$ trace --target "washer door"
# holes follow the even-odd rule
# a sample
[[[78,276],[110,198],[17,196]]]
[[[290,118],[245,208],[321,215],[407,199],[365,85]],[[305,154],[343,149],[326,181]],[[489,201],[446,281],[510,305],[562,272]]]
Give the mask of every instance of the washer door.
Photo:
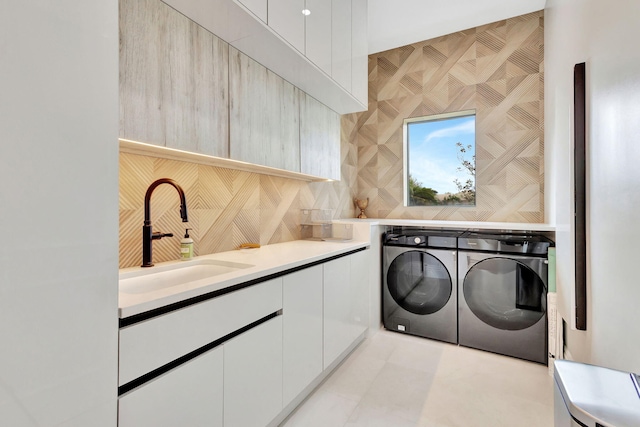
[[[423,251],[407,251],[396,257],[389,266],[387,277],[387,286],[392,297],[400,307],[414,314],[423,315],[435,313],[444,307],[451,297],[453,286],[449,273],[443,263],[435,257]]]
[[[463,288],[464,298],[471,311],[483,322],[495,328],[506,330],[521,330],[533,326],[545,315],[547,290],[545,284],[535,271],[526,265],[514,259],[504,258],[488,258],[477,263],[470,268],[463,282]]]

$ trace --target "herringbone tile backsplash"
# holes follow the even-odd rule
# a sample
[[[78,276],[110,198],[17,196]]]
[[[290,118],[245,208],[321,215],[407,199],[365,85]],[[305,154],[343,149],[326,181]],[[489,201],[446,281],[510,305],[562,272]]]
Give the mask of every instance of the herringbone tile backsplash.
[[[160,262],[179,258],[179,243],[186,227],[191,228],[190,234],[194,240],[195,256],[232,250],[244,243],[259,243],[263,245],[300,239],[300,208],[332,209],[336,218],[354,217],[353,191],[356,175],[357,147],[349,141],[354,138],[355,115],[342,116],[341,154],[342,158],[342,180],[338,182],[307,182],[222,168],[123,153],[120,154],[120,260],[120,268],[140,265],[142,260],[142,228],[144,217],[144,196],[147,188],[156,179],[166,177],[176,180],[185,192],[190,222],[182,223],[179,214],[179,197],[174,188],[167,185],[158,186],[152,195],[151,214],[154,231],[171,232],[175,237],[153,241],[153,261]]]
[[[358,143],[358,168],[357,189],[359,198],[370,197],[368,212],[369,217],[416,219],[494,221],[535,223],[544,221],[543,64],[543,12],[536,12],[426,41],[371,55],[369,59],[369,110],[357,115]],[[476,171],[477,205],[473,207],[437,206],[408,208],[403,206],[403,146],[402,124],[403,119],[471,109],[476,109]]]

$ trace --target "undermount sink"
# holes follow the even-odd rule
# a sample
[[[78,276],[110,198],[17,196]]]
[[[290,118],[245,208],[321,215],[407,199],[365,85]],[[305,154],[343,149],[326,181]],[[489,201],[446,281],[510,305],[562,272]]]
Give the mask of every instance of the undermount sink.
[[[180,285],[184,285],[201,280],[247,268],[254,267],[250,264],[239,263],[217,260],[210,260],[205,259],[186,262],[154,267],[121,273],[119,277],[119,290],[124,293],[131,294],[141,294],[169,288]]]

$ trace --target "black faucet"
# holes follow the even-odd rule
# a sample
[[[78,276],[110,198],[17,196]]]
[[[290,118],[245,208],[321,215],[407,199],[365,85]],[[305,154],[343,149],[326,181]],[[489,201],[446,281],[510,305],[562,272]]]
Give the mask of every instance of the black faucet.
[[[146,191],[144,203],[145,215],[143,229],[143,260],[142,267],[150,267],[154,265],[152,261],[152,240],[156,240],[165,237],[173,237],[173,233],[152,232],[150,209],[150,202],[151,196],[156,187],[162,184],[171,184],[178,192],[181,200],[180,213],[183,222],[188,222],[187,209],[186,201],[184,192],[180,186],[173,180],[168,178],[161,178],[152,183]]]

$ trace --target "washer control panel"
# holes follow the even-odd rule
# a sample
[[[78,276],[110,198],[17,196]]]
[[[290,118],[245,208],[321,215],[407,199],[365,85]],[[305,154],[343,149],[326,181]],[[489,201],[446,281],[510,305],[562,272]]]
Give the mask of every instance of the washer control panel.
[[[421,247],[448,248],[456,248],[456,237],[452,236],[432,235],[428,233],[420,234],[406,234],[386,233],[383,237],[383,244],[386,246],[398,246]]]

